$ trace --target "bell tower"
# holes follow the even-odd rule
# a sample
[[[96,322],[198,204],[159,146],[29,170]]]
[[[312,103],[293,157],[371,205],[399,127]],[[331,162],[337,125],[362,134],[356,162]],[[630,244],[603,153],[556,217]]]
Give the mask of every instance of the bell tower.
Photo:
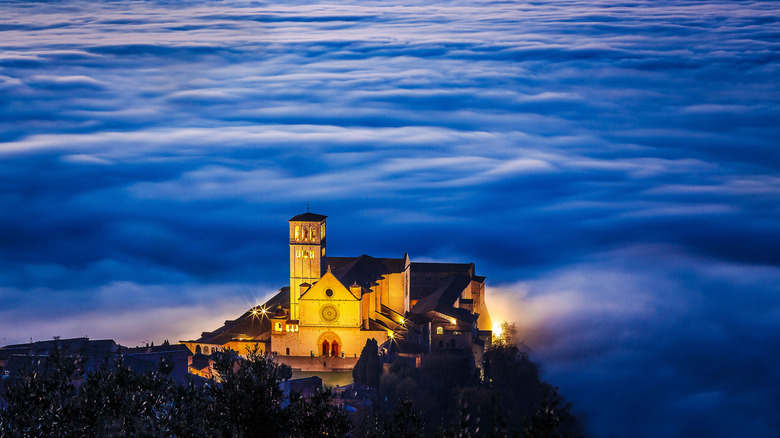
[[[290,319],[299,320],[299,307],[300,287],[302,283],[314,284],[326,271],[326,228],[325,224],[327,216],[306,212],[289,219],[290,253]]]

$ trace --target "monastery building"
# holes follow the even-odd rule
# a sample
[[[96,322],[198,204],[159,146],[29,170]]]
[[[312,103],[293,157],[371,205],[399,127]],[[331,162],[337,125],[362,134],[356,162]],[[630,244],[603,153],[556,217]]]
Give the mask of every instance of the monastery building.
[[[491,336],[492,325],[485,302],[485,277],[475,275],[474,264],[411,262],[407,253],[399,258],[376,258],[366,255],[354,257],[332,257],[327,254],[326,216],[307,212],[289,219],[289,283],[263,305],[253,307],[235,320],[229,320],[214,332],[204,332],[198,340],[180,341],[195,353],[207,354],[227,348],[243,353],[257,345],[261,352],[276,356],[277,361],[290,364],[294,370],[313,371],[351,369],[368,339],[376,339],[384,353],[418,358],[427,353],[443,350],[470,349],[478,360]]]

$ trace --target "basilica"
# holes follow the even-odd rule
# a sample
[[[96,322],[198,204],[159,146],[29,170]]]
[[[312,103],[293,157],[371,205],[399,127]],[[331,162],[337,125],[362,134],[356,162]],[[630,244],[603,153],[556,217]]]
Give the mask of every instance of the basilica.
[[[230,349],[242,353],[254,347],[297,370],[310,371],[350,370],[368,339],[375,338],[384,353],[416,358],[418,364],[422,355],[443,350],[471,350],[477,361],[491,338],[492,323],[485,302],[485,277],[475,275],[474,263],[413,263],[407,254],[399,258],[376,258],[366,255],[354,257],[334,257],[327,254],[326,216],[307,212],[289,219],[289,285],[282,287],[277,294],[262,305],[253,307],[236,319],[226,321],[223,326],[211,332],[204,332],[198,340],[180,341],[195,353],[209,354],[215,351]]]

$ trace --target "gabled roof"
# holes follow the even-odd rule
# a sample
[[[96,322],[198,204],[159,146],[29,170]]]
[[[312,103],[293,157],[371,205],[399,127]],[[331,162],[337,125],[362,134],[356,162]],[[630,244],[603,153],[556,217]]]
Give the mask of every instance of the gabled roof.
[[[192,342],[215,344],[224,344],[230,341],[240,334],[250,338],[256,337],[270,330],[270,318],[274,315],[276,311],[281,309],[289,303],[289,287],[282,287],[278,293],[261,306],[256,306],[251,308],[235,320],[227,320],[223,326],[212,332],[203,332],[200,338]],[[259,317],[256,312],[252,312],[262,307],[268,311],[267,316],[263,317]]]
[[[468,275],[459,274],[447,277],[436,291],[429,295],[419,300],[411,310],[412,313],[420,314],[424,314],[428,312],[436,312],[461,320],[472,322],[477,320],[478,316],[465,309],[453,307],[456,301],[462,293],[470,284],[471,279]]]
[[[337,285],[344,289],[346,293],[335,291],[336,295],[331,296],[332,299],[343,299],[349,297],[356,300],[361,300],[361,295],[359,292],[356,296],[347,284],[345,284],[334,275],[332,271],[328,270],[321,278],[315,282],[315,285],[310,285],[306,283],[301,283],[301,288],[306,290],[300,296],[300,301],[314,290],[324,291],[329,285],[334,288],[338,289]],[[310,294],[307,298],[311,298]]]
[[[339,262],[339,266],[335,269],[331,265],[331,272],[341,283],[347,287],[356,284],[367,289],[371,288],[381,277],[387,274],[399,272],[403,272],[403,259],[376,259],[365,254],[347,261],[348,258],[334,258]],[[326,260],[330,262],[331,258]]]
[[[368,257],[381,264],[387,269],[388,273],[400,273],[404,271],[405,267],[405,258],[377,258],[364,255],[357,257],[339,257],[327,256],[326,261],[327,265],[330,266],[331,270],[335,272],[340,268],[346,265],[354,262],[361,257]]]
[[[411,262],[411,272],[416,273],[420,272],[427,273],[461,273],[471,275],[473,275],[474,263],[440,263],[418,262]]]
[[[325,220],[327,216],[308,212],[301,214],[297,215],[292,218],[287,221],[289,222],[321,222]]]
[[[58,339],[48,340],[22,344],[13,344],[0,348],[0,358],[16,354],[24,354],[47,355],[55,349],[59,348],[69,354],[78,354],[82,356],[93,356],[101,359],[108,354],[116,351],[117,345],[113,340],[91,340],[85,336],[80,338]]]

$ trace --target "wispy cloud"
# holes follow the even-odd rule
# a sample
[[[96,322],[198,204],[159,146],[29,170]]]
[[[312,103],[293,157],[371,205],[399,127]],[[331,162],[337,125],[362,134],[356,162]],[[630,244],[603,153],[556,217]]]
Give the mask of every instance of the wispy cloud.
[[[491,292],[512,314],[499,315],[522,325],[547,374],[590,419],[593,432],[603,436],[777,435],[777,374],[770,367],[776,347],[780,254],[780,153],[779,22],[774,1],[439,2],[430,0],[265,4],[237,0],[214,2],[132,2],[6,3],[0,6],[0,313],[0,335],[9,342],[56,335],[111,337],[130,343],[210,330],[245,306],[246,290],[281,287],[286,277],[285,221],[310,203],[313,210],[330,215],[330,254],[410,255],[415,259],[473,261],[494,287]],[[215,296],[221,307],[208,313]]]

